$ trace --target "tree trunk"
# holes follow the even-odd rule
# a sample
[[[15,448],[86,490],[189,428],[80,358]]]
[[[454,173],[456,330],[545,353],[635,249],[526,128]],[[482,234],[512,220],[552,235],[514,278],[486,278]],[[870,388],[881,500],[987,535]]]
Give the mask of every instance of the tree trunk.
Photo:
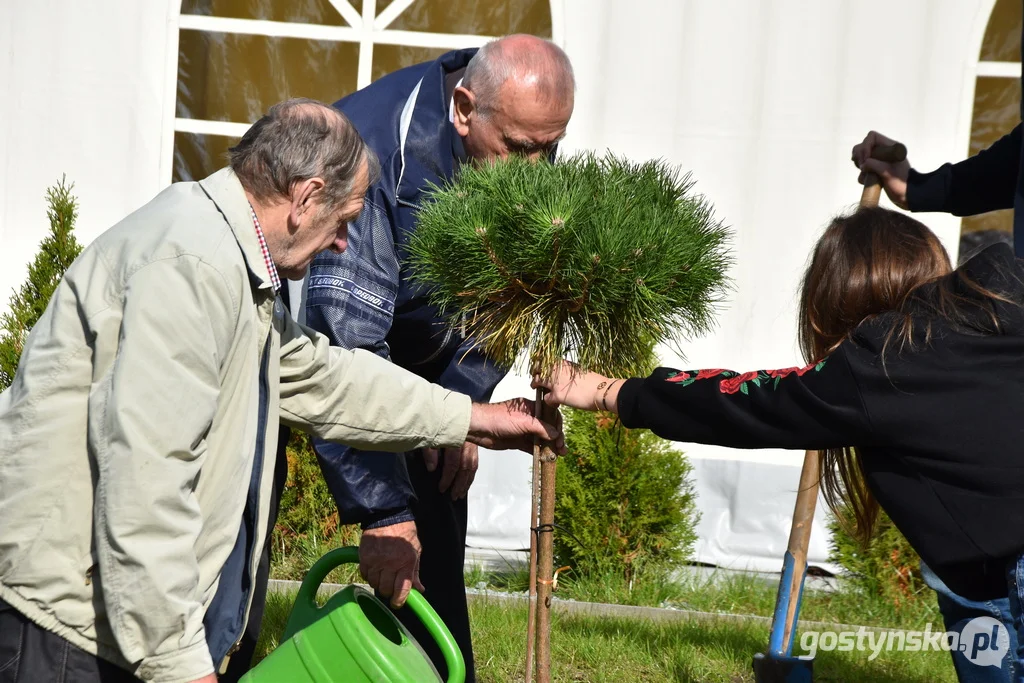
[[[540,460],[540,512],[538,538],[538,568],[537,615],[537,683],[551,683],[550,626],[550,611],[553,586],[553,534],[557,456],[547,445],[541,447]],[[542,419],[550,424],[555,424],[557,408],[544,406],[542,413]]]

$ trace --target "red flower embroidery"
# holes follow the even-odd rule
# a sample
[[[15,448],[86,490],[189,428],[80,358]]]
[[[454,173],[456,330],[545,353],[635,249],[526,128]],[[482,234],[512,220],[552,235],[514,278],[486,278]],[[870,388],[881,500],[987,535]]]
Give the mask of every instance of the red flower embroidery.
[[[679,382],[687,380],[691,377],[689,373],[685,372],[680,372],[675,375],[666,379],[666,381],[671,382]]]
[[[816,369],[819,363],[812,363],[796,371],[798,376],[802,376],[807,373],[811,371]]]
[[[721,393],[732,394],[737,393],[740,389],[741,385],[750,380],[757,378],[759,373],[756,371],[749,371],[741,374],[735,377],[722,380],[719,385]]]
[[[726,371],[723,369],[702,369],[704,370],[699,370],[696,379],[706,379],[717,376],[721,374]]]
[[[773,378],[783,378],[794,372],[799,372],[799,368],[795,367],[788,368],[773,370],[768,370],[766,371],[769,376]]]

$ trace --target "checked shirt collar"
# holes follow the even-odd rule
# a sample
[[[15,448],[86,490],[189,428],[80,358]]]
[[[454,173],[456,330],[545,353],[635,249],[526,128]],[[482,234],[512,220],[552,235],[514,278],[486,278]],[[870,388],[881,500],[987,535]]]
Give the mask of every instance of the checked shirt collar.
[[[255,211],[250,203],[250,211],[253,221],[261,251],[268,270],[272,286],[275,292],[279,291],[281,287],[281,281],[278,272],[269,252],[265,238],[257,216]]]

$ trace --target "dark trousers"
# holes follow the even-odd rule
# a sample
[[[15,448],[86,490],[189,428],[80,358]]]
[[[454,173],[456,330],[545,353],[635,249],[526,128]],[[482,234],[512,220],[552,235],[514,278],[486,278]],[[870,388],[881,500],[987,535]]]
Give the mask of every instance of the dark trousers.
[[[36,625],[4,601],[0,600],[0,683],[139,683],[138,679],[124,669],[90,654],[61,637]]]
[[[408,471],[417,499],[411,506],[422,549],[420,565],[420,578],[426,590],[424,596],[451,632],[466,661],[466,683],[475,683],[475,672],[464,576],[465,543],[467,528],[467,500],[452,501],[449,493],[438,493],[438,486],[442,469],[440,464],[433,473],[426,471],[421,453],[414,453],[407,456]],[[443,680],[447,680],[447,669],[439,648],[415,615],[409,609],[401,609],[395,613],[427,653]]]

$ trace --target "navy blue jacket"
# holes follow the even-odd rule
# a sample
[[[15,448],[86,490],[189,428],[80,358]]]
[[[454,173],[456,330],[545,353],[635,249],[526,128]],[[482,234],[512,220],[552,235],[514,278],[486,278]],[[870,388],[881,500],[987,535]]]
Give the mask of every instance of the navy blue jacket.
[[[444,76],[465,67],[476,48],[449,52],[434,61],[399,70],[334,104],[346,114],[381,161],[381,179],[369,189],[361,216],[349,228],[349,247],[343,254],[323,253],[311,265],[306,294],[306,323],[329,337],[333,345],[370,350],[429,380],[471,396],[474,401],[486,401],[506,371],[485,358],[427,302],[425,289],[410,285],[404,265],[405,247],[416,226],[415,214],[427,185],[452,179],[458,159],[464,158],[461,140],[450,121]],[[338,506],[342,523],[361,523],[366,529],[412,520],[408,506],[413,493],[403,455],[365,452],[318,440],[315,445],[325,479]]]

